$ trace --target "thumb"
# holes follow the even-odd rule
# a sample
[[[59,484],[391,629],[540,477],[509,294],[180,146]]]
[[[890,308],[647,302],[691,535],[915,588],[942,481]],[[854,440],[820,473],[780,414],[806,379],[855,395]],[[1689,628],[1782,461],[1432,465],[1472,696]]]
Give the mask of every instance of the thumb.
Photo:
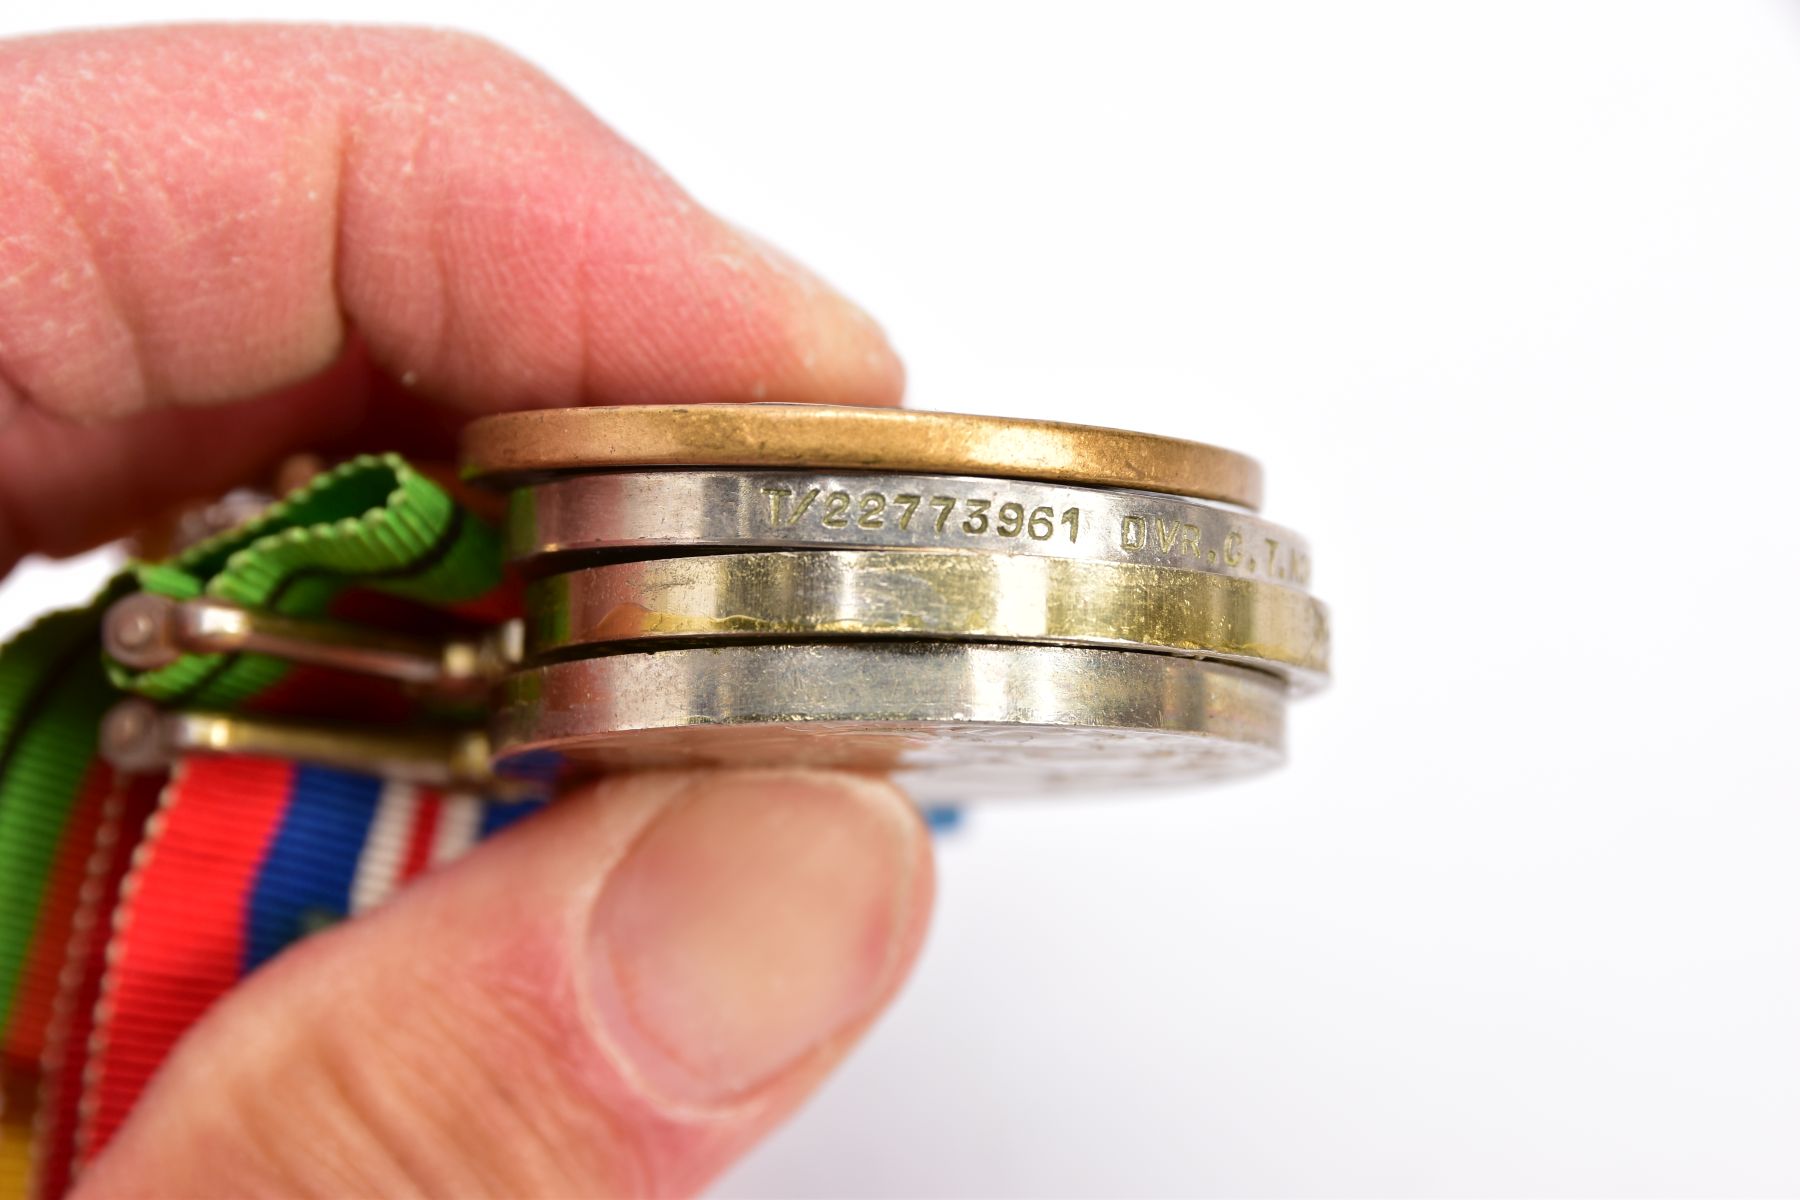
[[[896,990],[922,940],[933,888],[928,836],[909,804],[886,782],[820,772],[653,772],[610,779],[574,793],[365,917],[312,937],[233,991],[182,1041],[115,1140],[82,1177],[82,1195],[658,1195],[696,1191],[792,1109],[837,1061]]]

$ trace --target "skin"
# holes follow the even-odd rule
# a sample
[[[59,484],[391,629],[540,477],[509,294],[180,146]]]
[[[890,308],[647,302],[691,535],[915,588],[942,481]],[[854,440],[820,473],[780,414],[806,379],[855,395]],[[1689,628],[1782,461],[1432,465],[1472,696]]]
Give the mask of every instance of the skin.
[[[553,83],[498,47],[464,36],[411,30],[187,27],[54,36],[0,46],[0,574],[27,553],[68,554],[129,531],[152,512],[263,476],[295,449],[381,447],[442,456],[467,418],[497,408],[763,400],[896,404],[903,371],[876,325],[816,277],[708,213]],[[923,939],[933,889],[929,842],[910,806],[884,781],[799,770],[625,775],[582,788],[366,917],[311,938],[237,988],[185,1037],[121,1132],[78,1181],[81,1195],[665,1195],[697,1191],[787,1114],[820,1082],[898,989]]]

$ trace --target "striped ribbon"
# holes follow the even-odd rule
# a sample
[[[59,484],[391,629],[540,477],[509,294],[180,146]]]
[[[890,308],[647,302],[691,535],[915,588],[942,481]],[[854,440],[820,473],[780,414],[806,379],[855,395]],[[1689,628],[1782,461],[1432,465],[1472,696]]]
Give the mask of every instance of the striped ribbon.
[[[91,1031],[75,1150],[77,1161],[86,1161],[110,1140],[176,1039],[237,981],[302,936],[375,907],[415,875],[456,858],[481,838],[523,815],[530,805],[487,803],[472,795],[448,795],[359,774],[271,759],[197,756],[178,764],[140,843],[113,918],[113,945]]]
[[[406,786],[360,774],[249,757],[193,757],[179,761],[169,776],[120,778],[95,757],[98,719],[124,689],[176,706],[245,709],[383,723],[458,718],[388,684],[345,677],[252,654],[188,655],[159,671],[133,672],[103,661],[97,633],[104,606],[136,587],[181,599],[201,594],[284,615],[331,615],[415,629],[500,619],[517,612],[517,593],[502,576],[496,535],[435,484],[392,455],[347,462],[241,526],[160,564],[134,564],[88,609],[46,617],[0,651],[0,1196],[61,1197],[116,1131],[179,1036],[242,977],[305,934],[371,909],[416,875],[446,862],[536,806]]]
[[[23,632],[0,657],[0,1069],[6,1076],[4,1123],[18,1125],[18,1088],[10,1082],[40,1056],[48,999],[55,991],[56,972],[93,831],[93,814],[101,796],[110,786],[110,773],[94,760],[98,720],[113,697],[94,648],[99,616],[85,612],[51,614]]]

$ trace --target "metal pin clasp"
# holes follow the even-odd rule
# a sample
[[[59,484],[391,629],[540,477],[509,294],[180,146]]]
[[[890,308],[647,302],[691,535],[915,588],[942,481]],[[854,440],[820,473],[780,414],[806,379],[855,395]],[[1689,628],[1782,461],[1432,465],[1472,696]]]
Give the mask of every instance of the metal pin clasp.
[[[496,778],[491,769],[488,738],[478,730],[389,729],[303,723],[250,715],[161,710],[143,699],[118,702],[104,717],[100,733],[100,754],[117,769],[130,774],[166,770],[178,756],[193,754],[234,754],[284,758],[384,776],[399,781],[440,788],[479,788],[502,797],[524,788]]]
[[[254,611],[207,597],[182,600],[140,591],[113,603],[105,615],[102,633],[105,651],[121,664],[136,670],[153,670],[170,665],[186,653],[253,652],[307,665],[331,668],[435,689],[468,690],[489,687],[518,659],[522,640],[519,622],[508,622],[483,636],[430,640],[328,620],[296,618]]]
[[[518,658],[523,636],[516,620],[478,636],[434,640],[328,620],[296,618],[260,612],[206,597],[181,600],[141,591],[113,603],[104,615],[101,640],[109,657],[134,670],[157,670],[190,653],[258,653],[300,664],[334,669],[441,692],[480,693],[493,685]],[[129,773],[167,770],[177,757],[192,754],[238,754],[283,758],[358,771],[425,786],[480,789],[502,800],[527,789],[493,776],[487,735],[475,729],[389,728],[299,722],[241,713],[162,710],[142,699],[119,702],[102,720],[100,752],[115,768]]]

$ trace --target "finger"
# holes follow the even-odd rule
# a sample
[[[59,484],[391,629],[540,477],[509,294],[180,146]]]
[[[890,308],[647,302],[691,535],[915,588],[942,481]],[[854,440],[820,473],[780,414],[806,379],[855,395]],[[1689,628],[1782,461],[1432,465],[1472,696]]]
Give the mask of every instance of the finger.
[[[889,785],[871,779],[799,772],[660,773],[615,779],[563,801],[369,915],[308,940],[247,980],[185,1038],[117,1137],[83,1177],[83,1195],[658,1195],[696,1191],[808,1093],[891,996],[919,948],[933,887],[928,840],[914,811]]]
[[[189,27],[52,36],[0,44],[0,346],[0,420],[82,421],[278,393],[330,368],[355,328],[378,369],[456,414],[507,407],[754,399],[891,404],[900,394],[901,369],[875,325],[815,277],[699,208],[665,175],[535,70],[484,41],[417,30]],[[17,461],[0,476],[0,526],[13,528],[13,554],[37,547],[35,512],[107,481]],[[251,470],[263,447],[237,439],[255,404],[214,412],[202,451],[225,475]],[[181,470],[170,468],[161,486],[181,492]]]
[[[0,431],[0,574],[28,550],[61,556],[126,533],[183,498],[216,495],[250,479],[267,480],[279,462],[297,447],[322,447],[344,440],[366,423],[371,388],[366,358],[350,352],[318,376],[238,406],[224,431],[213,409],[190,406],[153,407],[100,423],[77,423],[32,407],[17,413]]]

